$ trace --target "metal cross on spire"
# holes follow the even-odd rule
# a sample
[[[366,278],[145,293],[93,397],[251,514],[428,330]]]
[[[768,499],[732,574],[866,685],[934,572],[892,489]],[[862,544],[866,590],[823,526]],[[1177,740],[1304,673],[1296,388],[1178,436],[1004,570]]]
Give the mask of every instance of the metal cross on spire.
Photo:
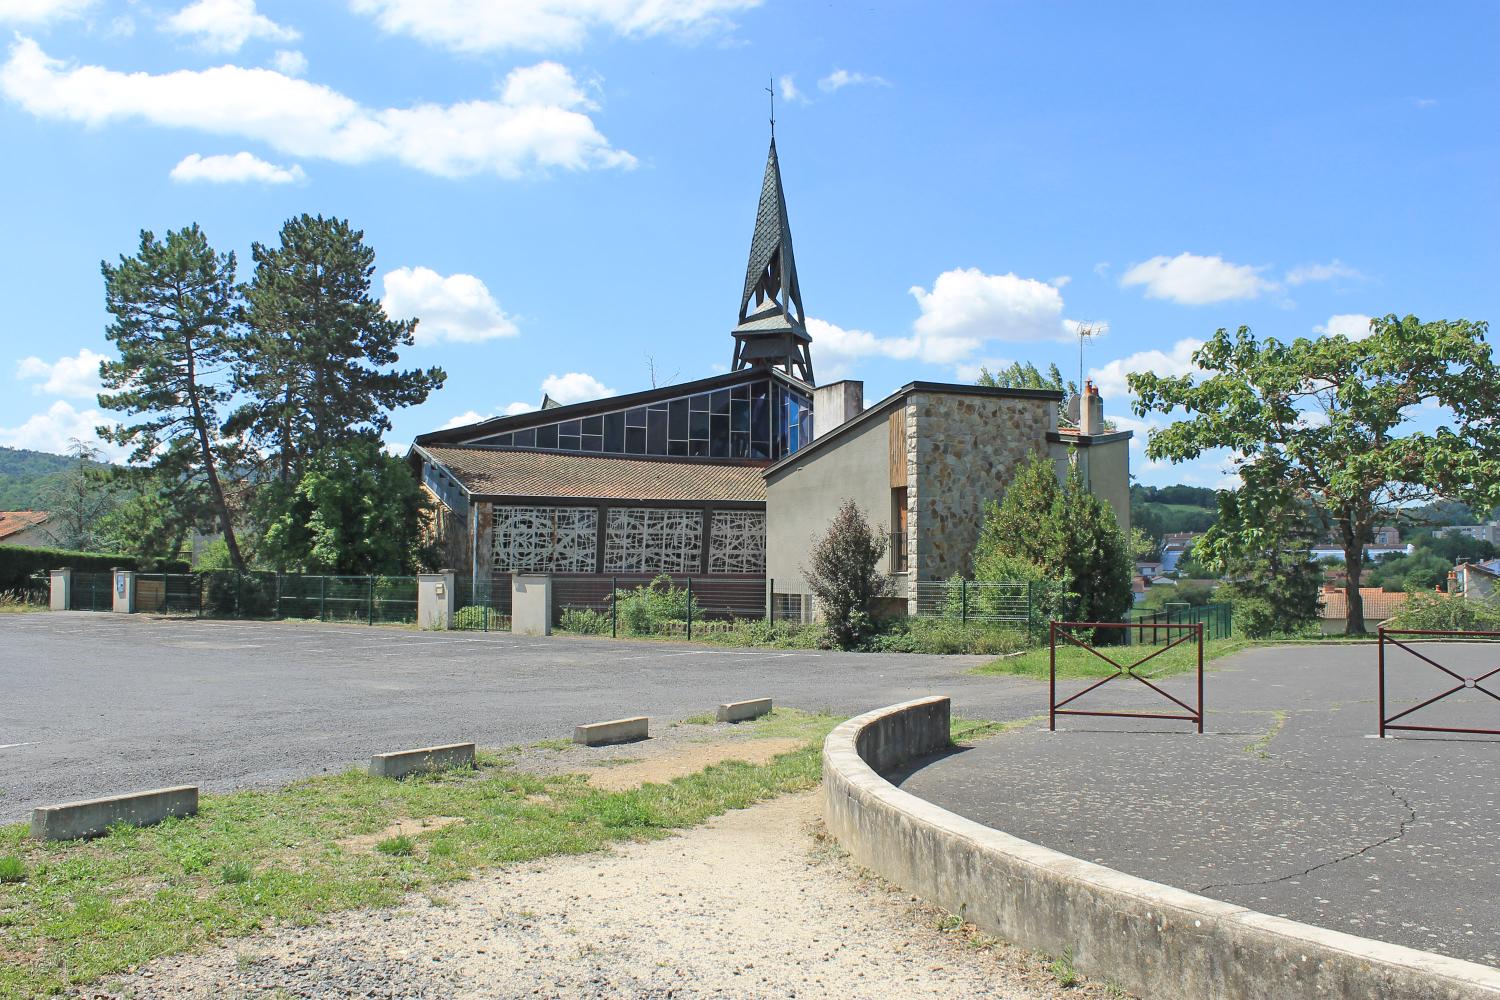
[[[770,97],[770,128],[771,138],[774,143],[775,136],[774,97],[775,96],[774,87],[774,76],[770,80],[771,86],[765,89]]]

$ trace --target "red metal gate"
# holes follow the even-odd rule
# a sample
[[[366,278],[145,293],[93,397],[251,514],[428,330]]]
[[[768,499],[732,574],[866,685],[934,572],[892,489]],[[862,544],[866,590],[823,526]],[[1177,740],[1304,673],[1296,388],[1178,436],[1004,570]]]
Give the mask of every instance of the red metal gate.
[[[1158,719],[1194,722],[1198,733],[1203,733],[1203,660],[1204,627],[1203,623],[1155,624],[1149,627],[1166,631],[1170,641],[1131,663],[1123,665],[1071,634],[1070,629],[1111,630],[1127,630],[1136,626],[1131,623],[1089,623],[1052,621],[1050,625],[1050,668],[1049,729],[1055,730],[1057,715]],[[1161,713],[1073,709],[1064,707],[1121,676],[1133,677],[1158,695],[1182,709],[1182,713]],[[1136,672],[1137,668],[1176,647],[1191,641],[1196,642],[1196,708],[1180,700]],[[1080,647],[1112,666],[1115,672],[1060,701],[1057,695],[1057,651],[1059,636],[1067,643]],[[1121,645],[1110,649],[1136,649],[1141,648]],[[1173,631],[1180,633],[1176,638],[1170,638]]]
[[[1472,688],[1500,702],[1500,695],[1484,686],[1483,682],[1500,674],[1500,665],[1476,677],[1465,677],[1392,636],[1403,636],[1421,639],[1476,640],[1500,640],[1500,631],[1452,631],[1388,629],[1381,626],[1378,630],[1379,736],[1384,739],[1387,730],[1451,733],[1500,736],[1500,729],[1468,728],[1396,723],[1397,721],[1466,689]],[[1455,685],[1420,703],[1388,717],[1386,707],[1387,685],[1386,652],[1388,645],[1402,649],[1457,681]]]

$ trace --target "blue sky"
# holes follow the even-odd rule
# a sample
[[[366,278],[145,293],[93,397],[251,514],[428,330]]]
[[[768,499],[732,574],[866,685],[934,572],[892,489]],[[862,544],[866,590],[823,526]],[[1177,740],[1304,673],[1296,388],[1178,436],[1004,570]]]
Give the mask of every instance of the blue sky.
[[[648,354],[662,378],[699,378],[726,369],[767,140],[767,78],[776,78],[778,139],[818,377],[862,377],[871,400],[912,379],[970,380],[979,365],[1021,360],[1078,370],[1073,322],[1108,324],[1085,357],[1114,417],[1128,412],[1122,379],[1129,370],[1186,371],[1193,343],[1223,325],[1286,338],[1359,328],[1369,314],[1488,319],[1500,312],[1500,79],[1492,65],[1500,34],[1497,4],[1288,4],[817,4],[746,0],[0,0],[0,179],[6,237],[0,244],[0,444],[54,450],[99,422],[91,373],[107,349],[99,260],[134,250],[138,232],[200,223],[218,248],[237,251],[245,279],[251,241],[272,241],[285,218],[304,211],[348,217],[377,251],[376,289],[393,313],[424,319],[408,365],[443,364],[449,385],[424,405],[396,415],[392,446],[457,419],[534,407],[545,388],[566,401],[649,386]],[[1220,483],[1218,463],[1159,469],[1143,461],[1144,422],[1121,420],[1138,432],[1134,470],[1144,483]]]

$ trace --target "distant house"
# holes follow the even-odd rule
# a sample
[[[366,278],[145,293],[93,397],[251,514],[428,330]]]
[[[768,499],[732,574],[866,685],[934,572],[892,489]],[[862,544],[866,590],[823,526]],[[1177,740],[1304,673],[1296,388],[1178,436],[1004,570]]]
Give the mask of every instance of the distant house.
[[[1364,547],[1365,560],[1372,562],[1392,554],[1411,555],[1415,550],[1415,546],[1411,544],[1382,545],[1368,542]],[[1310,548],[1310,557],[1315,561],[1338,561],[1346,558],[1342,546],[1331,543],[1321,543]]]
[[[1500,560],[1490,560],[1485,562],[1475,563],[1462,563],[1454,568],[1453,575],[1455,585],[1454,591],[1468,600],[1492,601],[1497,593],[1497,581],[1500,581]]]
[[[1371,632],[1401,609],[1407,602],[1408,594],[1401,592],[1388,592],[1379,587],[1369,588],[1361,587],[1359,591],[1363,607],[1365,629]],[[1320,596],[1320,610],[1321,630],[1323,635],[1335,635],[1344,633],[1348,612],[1347,596],[1344,589],[1330,585],[1325,587]]]
[[[1373,542],[1376,547],[1392,547],[1400,544],[1400,531],[1394,526],[1386,526],[1374,529]]]
[[[1166,533],[1163,538],[1162,553],[1159,569],[1161,573],[1171,573],[1176,572],[1178,563],[1191,549],[1198,534],[1190,532]]]
[[[1139,561],[1135,563],[1136,573],[1148,579],[1161,575],[1162,571],[1162,565],[1160,561]]]
[[[54,542],[45,525],[49,518],[49,513],[42,511],[13,511],[0,513],[0,545],[7,546],[42,547],[52,546]]]
[[[1138,603],[1142,602],[1145,598],[1148,587],[1147,579],[1143,576],[1137,573],[1132,580],[1132,596],[1133,602]]]
[[[1477,541],[1483,541],[1500,546],[1500,521],[1493,521],[1487,524],[1446,526],[1435,530],[1436,535],[1461,535]]]

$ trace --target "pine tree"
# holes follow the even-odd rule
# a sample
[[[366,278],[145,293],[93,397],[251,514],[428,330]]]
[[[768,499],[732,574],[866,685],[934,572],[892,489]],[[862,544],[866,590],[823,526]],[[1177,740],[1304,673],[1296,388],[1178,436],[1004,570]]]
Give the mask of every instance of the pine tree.
[[[119,352],[119,360],[102,363],[100,405],[140,419],[100,428],[101,437],[133,448],[131,462],[149,465],[171,480],[202,482],[235,569],[245,568],[221,471],[235,463],[236,444],[221,432],[218,410],[231,399],[229,373],[239,317],[234,254],[217,254],[195,223],[158,241],[150,231],[141,232],[139,254],[122,258],[116,267],[102,261],[107,309],[114,318],[105,334]]]
[[[401,348],[411,346],[417,320],[392,320],[371,293],[375,254],[346,220],[300,215],[282,225],[279,246],[252,245],[256,273],[246,289],[248,330],[240,347],[235,384],[249,399],[232,416],[231,429],[247,431],[266,447],[274,463],[274,476],[288,488],[297,482],[305,461],[331,447],[360,436],[377,436],[390,428],[389,410],[421,403],[446,380],[442,368],[395,370]]]

